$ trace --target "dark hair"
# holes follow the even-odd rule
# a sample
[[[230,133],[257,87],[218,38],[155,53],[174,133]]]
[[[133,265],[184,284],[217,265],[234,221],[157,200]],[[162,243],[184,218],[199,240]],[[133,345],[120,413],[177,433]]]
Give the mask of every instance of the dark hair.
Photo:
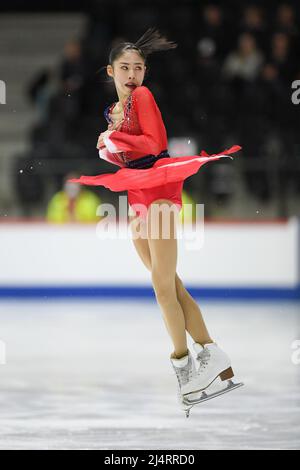
[[[113,62],[119,58],[123,53],[129,50],[133,50],[138,52],[141,56],[145,63],[149,55],[154,52],[163,51],[176,48],[177,44],[173,41],[169,41],[165,36],[162,36],[160,32],[154,27],[147,30],[135,43],[122,41],[118,44],[112,48],[109,54],[109,64],[113,66]],[[103,66],[99,71],[106,69],[107,66]],[[108,82],[113,81],[109,76]]]

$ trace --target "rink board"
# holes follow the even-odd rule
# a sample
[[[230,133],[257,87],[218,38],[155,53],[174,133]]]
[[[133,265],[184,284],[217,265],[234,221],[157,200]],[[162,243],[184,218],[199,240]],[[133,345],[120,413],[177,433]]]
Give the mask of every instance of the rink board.
[[[120,223],[118,227],[107,234],[101,226],[93,225],[71,224],[59,225],[43,223],[9,222],[0,224],[0,266],[0,296],[4,298],[92,297],[117,298],[154,298],[154,293],[151,284],[151,276],[138,257],[133,244],[130,230],[125,223]],[[186,286],[194,296],[216,299],[300,299],[299,252],[299,221],[295,217],[283,222],[206,222],[202,231],[190,225],[185,227],[178,240],[178,256],[177,271]]]

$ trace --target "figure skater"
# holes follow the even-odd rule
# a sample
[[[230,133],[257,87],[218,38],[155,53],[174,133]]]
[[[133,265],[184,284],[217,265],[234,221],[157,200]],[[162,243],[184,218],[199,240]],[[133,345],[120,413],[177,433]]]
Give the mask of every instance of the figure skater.
[[[97,144],[100,158],[104,159],[121,167],[117,172],[92,176],[82,176],[78,179],[69,180],[88,185],[102,185],[113,191],[128,191],[129,219],[132,230],[148,236],[134,237],[133,242],[137,252],[145,266],[151,273],[151,278],[156,298],[161,310],[165,324],[174,346],[174,350],[169,357],[178,381],[178,397],[181,401],[195,392],[204,390],[219,377],[223,381],[233,377],[230,359],[211,338],[198,305],[186,289],[176,271],[177,257],[177,242],[174,220],[182,205],[181,197],[184,180],[198,171],[203,164],[224,158],[242,148],[236,145],[219,154],[209,155],[204,151],[199,155],[192,156],[172,157],[168,154],[167,136],[161,113],[149,88],[143,85],[147,65],[146,60],[150,53],[176,48],[177,44],[169,41],[155,28],[149,28],[136,43],[122,42],[116,45],[109,54],[109,63],[106,67],[107,73],[113,80],[119,100],[106,108],[104,114],[108,124],[108,129],[100,134]],[[153,206],[175,208],[175,211],[169,211],[170,226],[173,227],[169,237],[162,237],[162,223]],[[188,348],[186,330],[194,341],[193,346],[197,354],[198,368]],[[152,228],[158,228],[159,237],[152,237]]]

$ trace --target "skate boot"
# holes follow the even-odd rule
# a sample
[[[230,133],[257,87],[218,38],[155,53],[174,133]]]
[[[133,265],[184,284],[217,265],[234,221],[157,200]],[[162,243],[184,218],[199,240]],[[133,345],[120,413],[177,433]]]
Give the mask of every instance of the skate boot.
[[[178,382],[177,393],[177,399],[182,409],[186,412],[186,416],[189,417],[189,409],[191,408],[184,400],[183,394],[186,390],[187,385],[195,378],[196,373],[196,369],[195,365],[194,360],[189,350],[188,349],[188,354],[180,359],[170,357],[171,363],[177,377]]]
[[[182,396],[182,401],[187,410],[188,408],[187,416],[188,416],[192,407],[201,403],[207,401],[234,390],[244,385],[242,382],[236,383],[232,382],[233,373],[230,360],[226,353],[220,349],[216,343],[207,343],[204,347],[198,343],[194,343],[193,346],[197,354],[197,359],[200,364],[195,376],[191,381],[186,384],[184,391],[190,391]],[[216,380],[220,377],[222,383],[221,384]]]
[[[195,342],[194,344],[193,342],[193,347],[196,354],[196,361],[198,362],[198,366],[199,366],[197,370],[198,371],[200,366],[201,360],[202,355],[205,355],[205,352],[203,346],[199,343]]]
[[[197,353],[197,359],[200,364],[194,379],[184,386],[183,395],[186,395],[190,393],[199,392],[205,390],[210,385],[219,377],[223,381],[231,379],[234,375],[231,366],[231,361],[225,352],[220,349],[216,343],[208,343],[203,347],[198,343],[194,343],[194,348]]]

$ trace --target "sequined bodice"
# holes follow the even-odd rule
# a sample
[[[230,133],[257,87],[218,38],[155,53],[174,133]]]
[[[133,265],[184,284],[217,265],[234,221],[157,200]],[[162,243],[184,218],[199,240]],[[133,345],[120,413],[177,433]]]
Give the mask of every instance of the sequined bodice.
[[[115,131],[113,131],[102,157],[107,160],[122,167],[137,168],[148,168],[155,163],[158,158],[164,158],[168,153],[167,148],[168,144],[166,131],[160,111],[150,90],[144,86],[136,88],[126,99],[123,107],[124,117],[122,122],[118,121],[119,125]],[[112,111],[117,102],[105,107],[104,114],[106,121],[110,124],[114,124],[112,117]],[[114,115],[119,117],[119,112]]]
[[[122,131],[133,134],[136,132],[130,132],[133,128],[133,124],[134,116],[132,99],[132,95],[131,93],[125,101],[124,106],[124,121],[122,127]],[[105,117],[108,123],[113,123],[113,120],[111,118],[111,113],[112,109],[116,106],[117,102],[114,102],[114,103],[110,105],[105,109],[104,114]],[[136,119],[136,124],[138,128],[138,121],[136,117]],[[134,130],[140,131],[139,130],[139,129],[140,128]]]
[[[136,113],[133,107],[133,97],[131,93],[126,100],[124,104],[124,120],[120,129],[120,131],[125,132],[129,134],[136,135],[140,135],[141,131]],[[113,123],[113,121],[110,114],[113,108],[116,104],[116,102],[107,107],[104,112],[104,115],[108,123]],[[130,158],[128,157],[127,152],[119,152],[114,155],[121,159],[126,165],[130,162]]]

